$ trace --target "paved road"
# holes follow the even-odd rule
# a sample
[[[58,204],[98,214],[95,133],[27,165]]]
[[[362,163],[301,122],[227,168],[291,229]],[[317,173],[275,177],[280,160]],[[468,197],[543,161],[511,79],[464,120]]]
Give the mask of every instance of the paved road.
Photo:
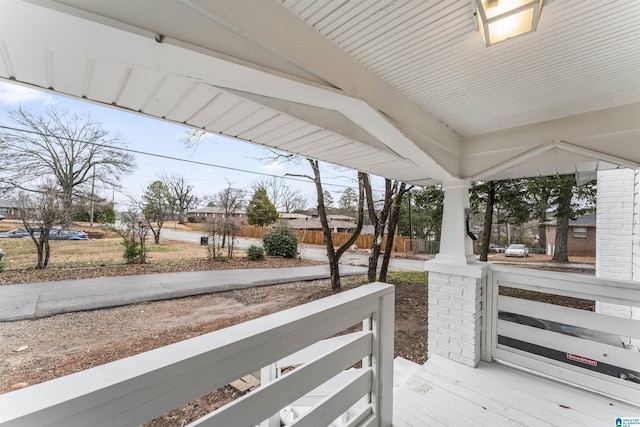
[[[392,258],[390,262],[390,269],[397,271],[424,271],[425,264],[425,260],[420,260],[396,258]],[[201,234],[196,232],[185,231],[166,229],[162,229],[161,238],[164,239],[200,243]],[[327,257],[325,248],[320,246],[304,244],[301,249],[301,257],[307,259],[322,261],[327,261]],[[365,253],[346,252],[341,258],[340,264],[347,265],[368,266],[368,255]],[[260,243],[260,239],[236,238],[237,242],[236,245],[240,248],[246,248],[252,244]]]
[[[61,313],[119,306],[144,301],[152,301],[273,284],[330,278],[328,265],[301,267],[201,271],[101,278],[0,286],[0,321],[12,321],[39,318]],[[351,266],[341,266],[341,275],[366,274],[366,268]]]

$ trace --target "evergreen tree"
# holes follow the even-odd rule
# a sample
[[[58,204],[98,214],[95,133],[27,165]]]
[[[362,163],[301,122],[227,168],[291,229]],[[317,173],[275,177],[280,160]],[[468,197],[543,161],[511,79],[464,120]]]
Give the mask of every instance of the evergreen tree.
[[[277,210],[273,202],[269,199],[265,186],[259,186],[255,191],[247,207],[247,218],[249,224],[260,227],[265,227],[277,221],[279,217]]]
[[[338,202],[338,207],[341,213],[345,215],[350,215],[356,213],[357,209],[358,196],[356,192],[353,188],[350,187],[345,189],[341,197]]]
[[[170,192],[168,188],[161,180],[157,180],[148,186],[142,197],[144,205],[142,210],[149,227],[154,235],[154,242],[159,245],[160,239],[160,233],[165,220],[171,213],[170,196]]]

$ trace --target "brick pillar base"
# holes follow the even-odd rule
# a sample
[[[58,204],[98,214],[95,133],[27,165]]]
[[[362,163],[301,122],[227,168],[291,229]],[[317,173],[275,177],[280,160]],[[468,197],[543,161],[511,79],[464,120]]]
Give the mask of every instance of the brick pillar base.
[[[437,355],[475,368],[481,359],[482,325],[483,308],[482,303],[482,290],[486,287],[487,273],[487,263],[479,263],[460,265],[442,264],[431,261],[426,263],[426,268],[429,272],[428,287],[428,356]]]

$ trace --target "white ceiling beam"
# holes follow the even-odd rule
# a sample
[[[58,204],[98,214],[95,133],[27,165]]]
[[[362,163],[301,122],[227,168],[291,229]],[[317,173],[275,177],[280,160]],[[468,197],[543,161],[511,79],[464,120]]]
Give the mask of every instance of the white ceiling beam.
[[[559,119],[492,132],[465,138],[463,149],[461,174],[465,177],[486,176],[486,172],[519,158],[528,155],[533,151],[554,141],[562,141],[568,145],[563,148],[578,154],[583,154],[576,152],[582,149],[593,158],[597,154],[603,160],[616,159],[610,163],[635,165],[640,163],[640,152],[636,149],[640,135],[640,102],[628,105],[575,115]]]
[[[213,3],[201,0],[180,0],[185,4],[204,14],[211,19],[277,53],[285,60],[291,62],[324,80],[331,86],[339,89],[352,97],[365,101],[373,110],[382,113],[375,116],[370,113],[362,115],[362,108],[358,107],[359,112],[354,114],[356,118],[360,117],[377,120],[386,120],[386,116],[393,120],[393,126],[396,127],[423,151],[435,160],[438,165],[454,175],[458,173],[462,139],[448,127],[404,96],[292,13],[278,1],[220,0]]]

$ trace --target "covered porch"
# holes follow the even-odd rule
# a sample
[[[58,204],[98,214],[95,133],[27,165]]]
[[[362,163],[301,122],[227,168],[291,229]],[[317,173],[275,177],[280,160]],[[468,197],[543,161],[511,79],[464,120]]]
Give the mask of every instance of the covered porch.
[[[475,2],[315,1],[172,1],[0,0],[0,78],[361,170],[417,185],[441,184],[445,192],[441,253],[429,263],[429,360],[393,392],[393,288],[378,282],[276,315],[0,396],[0,425],[136,425],[244,375],[261,369],[264,386],[192,425],[280,425],[289,416],[293,425],[449,425],[469,420],[481,425],[615,425],[615,417],[640,417],[640,385],[629,379],[640,369],[640,353],[632,349],[640,330],[638,320],[503,295],[501,287],[628,307],[631,314],[640,310],[639,282],[496,267],[475,261],[467,228],[468,189],[472,181],[573,173],[579,182],[594,179],[599,172],[640,165],[640,3],[634,0],[610,2],[547,2],[538,31],[486,48],[476,29]],[[502,318],[501,312],[615,336],[624,345]],[[635,243],[623,249],[631,262],[640,251]],[[565,360],[539,353],[551,349],[565,356]],[[612,369],[605,374],[591,368],[604,364]],[[282,375],[281,368],[298,367]]]
[[[615,426],[615,418],[637,417],[640,405],[640,380],[640,352],[626,349],[618,343],[583,333],[587,330],[606,332],[607,336],[640,338],[638,321],[620,319],[587,311],[497,294],[498,286],[525,289],[584,300],[599,299],[640,307],[640,293],[634,283],[605,281],[588,276],[503,267],[488,267],[489,279],[482,288],[478,326],[475,338],[456,339],[455,333],[465,334],[465,318],[444,330],[443,298],[460,300],[455,291],[429,288],[429,360],[422,366],[400,359],[393,360],[393,286],[374,283],[275,314],[0,396],[0,426],[88,426],[138,425],[257,370],[261,372],[261,386],[189,426],[279,426],[283,425],[336,426],[447,426],[456,424],[534,426]],[[556,331],[511,321],[500,314],[506,312],[564,323],[567,330]],[[539,348],[558,349],[565,357],[565,361],[519,347],[503,339],[511,338]],[[474,344],[480,348],[483,360],[472,366],[463,360],[467,351],[473,352]],[[596,372],[593,361],[609,366]]]

